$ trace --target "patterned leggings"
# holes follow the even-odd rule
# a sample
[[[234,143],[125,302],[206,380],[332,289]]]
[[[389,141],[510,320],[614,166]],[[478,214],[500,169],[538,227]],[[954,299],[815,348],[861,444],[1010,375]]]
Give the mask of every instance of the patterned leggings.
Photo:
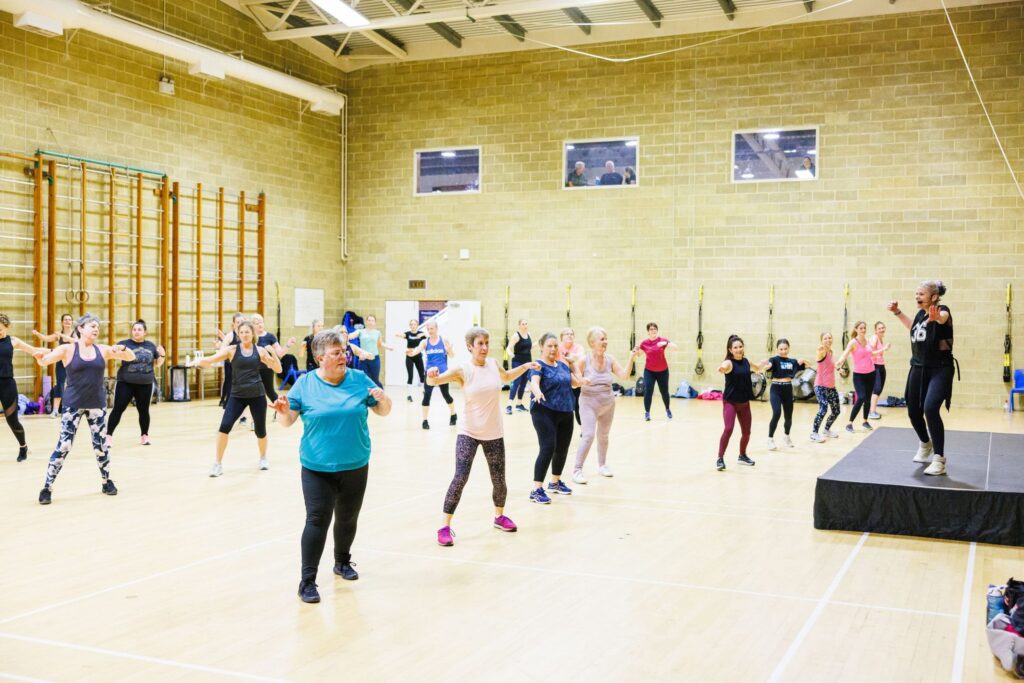
[[[837,390],[833,387],[827,387],[815,386],[815,392],[819,405],[819,409],[815,417],[813,424],[813,432],[817,433],[825,416],[828,409],[832,410],[825,425],[826,430],[830,429],[841,413],[839,401],[839,396]]]
[[[507,488],[505,478],[505,450],[503,438],[486,441],[480,441],[463,434],[458,434],[456,442],[456,471],[445,497],[443,509],[444,514],[454,514],[469,476],[478,446],[482,446],[489,469],[493,489],[492,496],[494,507],[504,507],[507,494]]]
[[[100,473],[104,482],[109,481],[109,452],[105,444],[105,427],[106,409],[69,409],[61,414],[60,434],[56,448],[50,457],[44,486],[47,490],[51,490],[55,479],[61,470],[67,456],[71,449],[82,417],[86,417],[90,430],[92,443]]]

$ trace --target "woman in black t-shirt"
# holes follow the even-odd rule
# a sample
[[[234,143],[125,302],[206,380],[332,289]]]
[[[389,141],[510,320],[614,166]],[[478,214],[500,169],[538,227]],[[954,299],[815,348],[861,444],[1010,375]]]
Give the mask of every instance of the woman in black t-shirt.
[[[405,339],[407,345],[405,363],[407,374],[407,382],[408,386],[407,401],[413,402],[411,394],[414,387],[413,371],[416,370],[421,386],[425,381],[425,372],[422,351],[419,347],[421,343],[427,336],[424,331],[419,330],[419,322],[415,319],[409,319],[409,330],[401,334],[395,334],[396,337]]]
[[[888,309],[910,330],[912,355],[906,390],[908,417],[921,442],[913,461],[919,463],[931,463],[923,472],[928,475],[943,475],[947,474],[944,447],[944,425],[939,411],[944,403],[949,410],[955,361],[952,351],[954,338],[952,317],[949,307],[938,303],[947,290],[942,281],[924,281],[915,292],[915,300],[918,310],[913,320],[901,311],[896,300],[889,302]]]
[[[323,320],[319,319],[313,319],[311,326],[311,334],[306,336],[303,340],[305,346],[306,362],[306,372],[314,370],[319,367],[312,349],[312,342],[315,336],[323,330],[324,324]]]
[[[107,422],[107,430],[106,444],[109,449],[114,432],[124,412],[134,398],[138,414],[142,445],[150,445],[149,432],[150,420],[149,409],[155,378],[154,369],[159,367],[164,363],[165,353],[162,347],[146,340],[147,328],[145,321],[139,320],[133,324],[131,338],[118,343],[136,354],[134,360],[124,361],[118,369],[113,408]]]
[[[771,370],[770,402],[772,409],[772,416],[769,427],[768,450],[777,450],[774,437],[780,418],[784,416],[784,435],[783,442],[785,446],[793,449],[794,445],[790,437],[794,401],[792,381],[797,373],[811,364],[807,361],[789,357],[790,344],[786,338],[780,338],[777,343],[777,354],[762,362],[762,366],[768,366]]]

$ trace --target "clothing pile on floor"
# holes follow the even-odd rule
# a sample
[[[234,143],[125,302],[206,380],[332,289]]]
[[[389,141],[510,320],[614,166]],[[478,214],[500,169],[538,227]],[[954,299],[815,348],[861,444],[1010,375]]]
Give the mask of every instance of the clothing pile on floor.
[[[989,585],[987,596],[987,639],[993,654],[1000,662],[1004,670],[1011,672],[1018,678],[1024,679],[1024,622],[1024,582],[1011,577],[1004,586]]]

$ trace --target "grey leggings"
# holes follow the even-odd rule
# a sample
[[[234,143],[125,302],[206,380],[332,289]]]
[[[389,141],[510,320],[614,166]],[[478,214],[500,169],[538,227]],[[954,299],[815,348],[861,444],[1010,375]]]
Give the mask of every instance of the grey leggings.
[[[599,396],[590,396],[586,394],[581,394],[579,404],[582,428],[582,436],[579,444],[575,462],[574,471],[581,471],[596,436],[599,466],[604,466],[606,462],[610,430],[615,411],[615,398],[611,394]]]

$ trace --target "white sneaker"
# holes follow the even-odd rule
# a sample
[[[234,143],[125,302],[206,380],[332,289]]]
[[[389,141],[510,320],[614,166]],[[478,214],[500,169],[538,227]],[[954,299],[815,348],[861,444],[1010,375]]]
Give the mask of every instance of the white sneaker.
[[[218,477],[222,475],[223,471],[222,465],[219,463],[214,463],[210,470],[209,477]]]
[[[928,463],[932,462],[932,457],[934,453],[932,442],[927,442],[920,445],[913,459],[914,462],[921,463]]]
[[[826,439],[817,432],[812,432],[810,435],[810,440],[817,443],[821,443]]]
[[[929,475],[946,475],[946,460],[944,456],[936,455],[935,456],[931,464],[924,470],[924,474]]]
[[[608,477],[613,477],[614,475],[609,466],[606,465],[599,467],[598,472],[601,476]]]
[[[588,481],[582,470],[578,470],[573,472],[572,479],[575,483],[580,484],[587,484]]]
[[[785,435],[783,440],[785,445],[790,448],[794,448],[795,446],[791,439],[789,435]]]
[[[264,471],[269,469],[269,464],[267,458],[263,457],[265,458],[260,458],[259,463],[259,469]]]
[[[823,431],[823,436],[828,438],[832,438],[833,439],[838,438],[839,434],[831,431],[832,430],[827,429]]]
[[[767,444],[768,451],[769,450],[773,450],[771,451],[777,450],[777,446],[773,438],[769,438]]]

